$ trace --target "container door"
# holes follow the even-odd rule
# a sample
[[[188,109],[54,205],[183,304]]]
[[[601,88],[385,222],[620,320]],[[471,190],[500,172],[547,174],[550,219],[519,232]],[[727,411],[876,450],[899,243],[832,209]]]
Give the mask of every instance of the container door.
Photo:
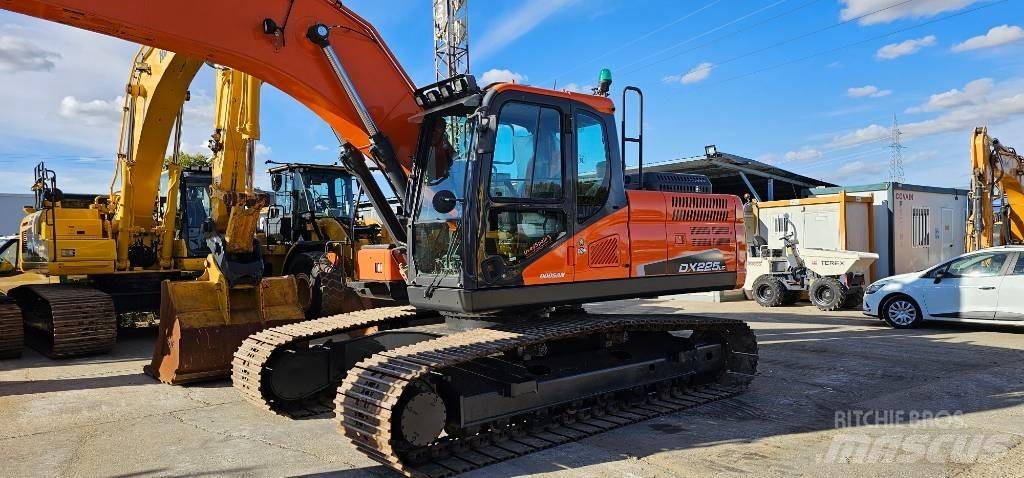
[[[953,210],[948,208],[941,208],[941,258],[939,262],[945,261],[954,257],[957,253],[953,239],[954,217]]]

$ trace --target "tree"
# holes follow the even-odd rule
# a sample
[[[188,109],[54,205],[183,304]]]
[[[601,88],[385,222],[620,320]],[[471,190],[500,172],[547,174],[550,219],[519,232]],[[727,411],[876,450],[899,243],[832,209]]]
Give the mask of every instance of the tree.
[[[178,162],[183,168],[196,167],[207,167],[211,166],[211,160],[208,155],[201,153],[192,153],[180,152]],[[172,158],[169,154],[164,161],[164,165],[172,163]]]

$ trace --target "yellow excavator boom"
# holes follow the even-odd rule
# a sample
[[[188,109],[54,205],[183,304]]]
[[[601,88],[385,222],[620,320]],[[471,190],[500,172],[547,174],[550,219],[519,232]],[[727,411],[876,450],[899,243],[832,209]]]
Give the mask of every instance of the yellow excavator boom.
[[[159,196],[160,177],[171,131],[188,93],[188,88],[203,62],[196,59],[166,51],[144,46],[136,54],[126,90],[115,179],[111,186],[111,202],[115,204],[112,224],[116,238],[116,269],[122,271],[130,267],[128,251],[138,233],[155,228],[153,210]],[[119,179],[119,190],[114,190],[115,184]]]
[[[988,135],[987,127],[976,127],[972,135],[971,146],[972,176],[971,185],[972,210],[967,222],[965,250],[971,251],[1003,244],[1024,244],[1024,176],[1024,160],[1013,148],[1002,145],[999,140]],[[998,200],[1002,205],[1000,212],[996,214],[994,205]]]
[[[264,328],[304,320],[306,304],[300,303],[299,284],[294,276],[263,277],[264,265],[258,244],[255,240],[260,211],[268,205],[267,195],[255,193],[253,181],[256,142],[259,138],[259,100],[261,81],[233,69],[219,68],[216,75],[214,130],[209,143],[213,154],[210,193],[211,215],[206,224],[205,236],[211,252],[206,261],[204,274],[196,281],[164,281],[162,285],[159,333],[152,362],[145,372],[164,382],[175,384],[226,377],[230,374],[232,355],[246,337]]]

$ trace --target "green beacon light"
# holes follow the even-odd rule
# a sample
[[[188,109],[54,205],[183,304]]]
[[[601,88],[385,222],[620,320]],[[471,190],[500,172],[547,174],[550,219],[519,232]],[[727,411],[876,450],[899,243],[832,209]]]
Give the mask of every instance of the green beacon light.
[[[610,69],[606,68],[602,68],[599,73],[598,84],[598,88],[595,89],[595,94],[601,96],[608,96],[609,94],[610,87],[612,83],[612,75]]]

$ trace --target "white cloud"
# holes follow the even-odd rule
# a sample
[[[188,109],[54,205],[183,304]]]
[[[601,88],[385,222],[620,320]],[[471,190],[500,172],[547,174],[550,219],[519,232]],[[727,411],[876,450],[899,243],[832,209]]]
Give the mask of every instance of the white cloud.
[[[913,109],[917,111],[938,111],[939,115],[922,121],[900,124],[904,139],[920,138],[944,133],[959,132],[965,134],[978,125],[995,125],[1007,122],[1024,113],[1024,93],[1020,93],[1020,82],[1008,82],[996,86],[988,77],[970,82],[962,91],[956,89],[931,96],[927,104]],[[834,137],[830,145],[836,147],[850,146],[883,138],[889,135],[890,127],[873,124],[849,133]]]
[[[890,135],[890,128],[874,124],[861,128],[849,133],[835,137],[829,145],[833,147],[845,147],[872,141],[880,139]]]
[[[829,180],[844,180],[853,179],[864,176],[876,176],[883,172],[883,165],[878,162],[871,162],[862,160],[848,162],[827,176]]]
[[[876,58],[885,60],[889,60],[916,53],[922,48],[934,45],[936,42],[936,37],[933,35],[929,35],[919,39],[912,39],[904,41],[900,43],[888,44],[880,48],[876,53]]]
[[[322,144],[318,144],[313,146],[313,149],[317,151],[329,151],[332,149],[327,146]]]
[[[994,81],[990,78],[981,78],[967,83],[962,90],[955,88],[945,92],[931,95],[928,102],[920,107],[914,108],[914,112],[921,111],[933,111],[952,108],[969,104],[980,104],[984,102],[987,96],[994,88]]]
[[[868,85],[861,87],[854,87],[848,88],[847,93],[848,97],[883,97],[891,94],[893,90],[879,90],[875,85]]]
[[[498,20],[496,24],[484,29],[485,35],[473,45],[473,56],[478,60],[488,56],[502,49],[522,36],[530,32],[538,25],[563,8],[579,0],[528,0],[523,3],[509,15]]]
[[[715,66],[709,62],[703,62],[696,66],[684,75],[671,75],[663,77],[662,81],[666,83],[673,83],[678,82],[684,84],[691,84],[703,81],[709,78],[711,71]]]
[[[59,53],[45,49],[22,37],[8,34],[0,34],[0,73],[14,73],[28,71],[52,71],[56,65],[55,61],[62,57]],[[9,26],[4,30],[10,30]]]
[[[481,82],[483,85],[487,85],[498,82],[506,82],[523,83],[528,80],[528,77],[519,73],[506,69],[492,69],[483,73],[481,77]]]
[[[893,0],[839,0],[845,6],[840,12],[840,20],[849,20],[875,11],[882,10],[877,13],[868,15],[857,22],[862,25],[868,25],[880,23],[886,23],[905,18],[919,18],[931,16],[948,11],[956,10],[980,1],[981,0],[931,0],[915,2],[908,2],[894,5]]]
[[[577,93],[591,93],[594,87],[593,85],[587,85],[581,86],[576,83],[568,83],[561,88],[562,90]]]
[[[816,149],[808,147],[804,147],[799,150],[785,153],[784,158],[788,161],[810,161],[822,158],[823,154],[822,152]]]
[[[753,158],[757,161],[767,164],[773,164],[778,163],[779,159],[777,155],[772,153],[767,153]]]
[[[59,108],[60,116],[78,121],[90,126],[106,126],[113,127],[119,125],[122,116],[124,97],[120,96],[112,100],[102,100],[98,99],[87,101],[82,101],[73,96],[65,96],[61,101]]]
[[[254,149],[255,156],[257,160],[261,160],[268,159],[272,152],[272,148],[261,142],[256,142]]]
[[[971,50],[995,47],[1015,42],[1024,39],[1024,29],[1018,26],[1010,26],[1005,24],[990,29],[985,35],[976,36],[969,39],[952,47],[952,51],[957,52],[962,52]]]

